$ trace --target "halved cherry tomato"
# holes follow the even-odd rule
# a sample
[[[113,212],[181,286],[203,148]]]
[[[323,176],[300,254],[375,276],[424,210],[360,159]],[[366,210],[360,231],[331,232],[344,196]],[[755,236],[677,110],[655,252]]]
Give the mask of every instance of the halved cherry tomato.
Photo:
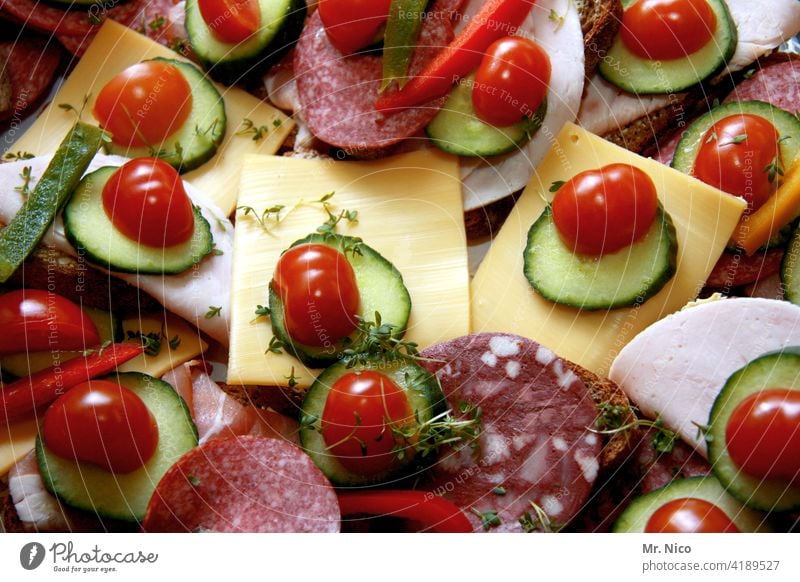
[[[391,0],[320,0],[319,5],[319,13],[328,37],[333,45],[344,54],[350,54],[371,44],[380,28],[387,21]]]
[[[655,60],[671,60],[685,57],[696,52],[708,44],[712,39],[717,26],[717,18],[707,0],[640,0],[624,11],[620,35],[623,43],[634,54],[644,59]]]
[[[95,325],[78,305],[63,297],[54,293],[42,290],[27,289],[9,292],[0,296],[0,355],[53,350],[81,350],[99,345],[101,338]]]
[[[548,54],[535,42],[523,37],[506,37],[495,42],[489,47],[476,73],[472,96],[473,105],[479,117],[491,125],[502,126],[511,125],[520,121],[525,117],[532,117],[546,96],[551,74],[551,66]]]
[[[273,282],[273,288],[283,302],[287,332],[292,339],[304,345],[319,347],[329,346],[352,333],[356,327],[360,297],[354,271],[344,255],[334,248],[322,244],[308,243],[289,248],[281,257],[276,267]]]
[[[779,135],[774,125],[762,117],[750,114],[741,114],[727,117],[714,124],[703,136],[692,174],[702,181],[730,194],[742,197],[747,201],[749,211],[757,210],[772,194],[778,186],[770,178],[769,166],[779,163]]]
[[[374,371],[363,371],[347,373],[334,383],[329,392],[323,412],[321,432],[330,453],[336,456],[341,464],[349,470],[360,475],[377,475],[393,467],[398,460],[395,448],[399,443],[392,431],[392,427],[400,427],[413,421],[413,414],[410,408],[407,395],[386,375]]]
[[[189,83],[179,70],[169,63],[158,61],[146,61],[131,66],[115,76],[100,90],[92,111],[102,127],[111,133],[113,142],[122,146],[137,147],[154,145],[176,132],[184,124],[192,109],[192,95]]]
[[[696,498],[682,498],[673,500],[663,505],[654,512],[646,524],[645,533],[739,533],[739,529],[727,515],[717,506],[707,501]]]
[[[112,174],[104,187],[102,195],[105,213],[118,229],[129,238],[147,246],[161,248],[174,246],[189,241],[194,231],[194,213],[179,174],[172,166],[157,158],[139,158],[127,162]]]
[[[731,459],[746,474],[761,479],[774,479],[792,482],[800,479],[800,392],[783,388],[771,388],[750,395],[737,405],[730,417],[726,429],[726,446]]]
[[[43,421],[42,436],[47,447],[60,457],[95,464],[108,471],[115,473],[129,473],[143,466],[154,455],[158,442],[158,426],[153,416],[139,396],[127,388],[113,382],[98,380],[93,380],[74,387],[61,396],[48,408]]]
[[[577,174],[559,189],[552,203],[553,218],[558,232],[566,245],[578,253],[595,256],[613,253],[632,244],[645,235],[654,222],[658,205],[656,189],[652,179],[643,171],[628,164],[611,164],[596,170],[590,170]]]
[[[258,0],[198,0],[198,6],[203,20],[206,24],[214,37],[225,43],[239,43],[246,40],[259,29],[261,17]]]

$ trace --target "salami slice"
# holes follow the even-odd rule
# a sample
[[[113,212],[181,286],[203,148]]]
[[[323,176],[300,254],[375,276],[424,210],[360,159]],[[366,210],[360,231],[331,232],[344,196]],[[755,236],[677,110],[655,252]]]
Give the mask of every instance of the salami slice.
[[[68,35],[82,36],[91,33],[99,27],[99,24],[106,16],[124,24],[129,24],[140,10],[147,4],[149,0],[130,0],[126,2],[111,2],[107,8],[103,5],[94,5],[89,8],[70,10],[48,4],[39,0],[0,0],[0,10],[26,26],[48,33],[57,33]]]
[[[779,272],[784,252],[783,248],[775,248],[767,251],[750,256],[743,253],[735,253],[725,252],[719,259],[706,282],[706,286],[713,289],[726,289],[748,285],[775,274]]]
[[[726,98],[726,102],[734,101],[757,100],[767,102],[777,107],[796,114],[800,111],[800,60],[792,58],[778,62],[770,62],[751,77],[739,84],[733,92]]]
[[[53,83],[61,60],[61,52],[56,44],[36,38],[29,37],[17,40],[0,43],[0,59],[4,64],[11,86],[11,94],[10,107],[0,115],[0,119],[16,118],[20,119],[30,110],[32,106],[45,96]]]
[[[271,532],[291,533],[298,532],[338,532],[340,527],[340,514],[337,498],[327,479],[302,450],[279,439],[247,436],[212,440],[186,454],[162,477],[150,502],[142,527],[147,532],[180,532],[189,531],[266,533]]]
[[[343,149],[347,155],[358,157],[370,157],[395,144],[420,132],[436,114],[443,103],[444,97],[425,106],[387,115],[375,110],[374,104],[378,97],[382,76],[382,61],[379,56],[365,55],[353,55],[345,57],[329,42],[318,11],[309,18],[296,47],[294,65],[297,81],[301,115],[314,136],[329,144]],[[439,9],[438,2],[425,20],[420,33],[419,47],[415,50],[410,69],[412,74],[420,71],[453,36],[452,27],[447,11]]]
[[[595,423],[596,410],[588,389],[573,371],[549,349],[522,337],[504,334],[477,334],[456,339],[425,350],[422,355],[429,360],[425,366],[438,377],[450,405],[458,412],[463,403],[481,407],[483,422],[478,445],[445,450],[432,470],[431,490],[451,500],[469,515],[478,531],[488,528],[492,531],[511,532],[537,528],[535,504],[545,512],[553,527],[565,525],[577,514],[587,499],[598,475],[601,438],[586,429]],[[496,512],[497,520],[487,520]]]

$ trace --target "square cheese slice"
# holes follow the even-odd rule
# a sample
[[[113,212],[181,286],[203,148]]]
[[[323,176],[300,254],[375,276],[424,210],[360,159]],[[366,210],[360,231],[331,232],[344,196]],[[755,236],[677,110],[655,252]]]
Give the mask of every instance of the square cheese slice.
[[[328,217],[319,205],[297,205],[301,201],[318,200],[327,193],[336,192],[331,201],[338,210],[358,210],[358,222],[354,225],[342,220],[337,227],[338,234],[357,236],[391,262],[401,273],[413,301],[406,339],[416,342],[422,347],[469,333],[469,278],[458,163],[455,158],[433,151],[422,151],[366,163],[251,156],[245,159],[242,172],[239,205],[252,207],[260,214],[264,209],[280,204],[293,209],[267,232],[251,217],[237,211],[232,301],[230,354],[227,381],[231,384],[286,386],[293,369],[299,387],[309,386],[319,372],[307,369],[292,355],[268,352],[272,332],[269,319],[255,317],[256,305],[266,305],[268,288],[281,253],[294,242],[314,232]]]
[[[79,109],[88,95],[82,115],[82,120],[97,123],[92,113],[95,98],[104,85],[122,70],[143,60],[158,57],[181,60],[186,60],[176,53],[154,41],[107,18],[82,58],[38,119],[13,146],[14,151],[28,152],[39,155],[53,153],[75,122],[75,113],[58,107],[59,104],[68,104]],[[235,209],[241,158],[250,153],[275,154],[294,126],[294,122],[279,110],[240,89],[216,85],[225,101],[227,124],[226,134],[216,154],[209,162],[183,175],[184,179],[208,194],[227,216]],[[253,134],[242,132],[246,118],[257,127],[263,126],[270,129],[261,140],[253,141]]]
[[[691,300],[695,299],[730,238],[746,205],[744,201],[726,194],[653,160],[641,157],[616,146],[572,124],[567,124],[556,138],[549,153],[540,166],[495,240],[472,282],[472,332],[511,332],[534,339],[562,356],[602,376],[606,375],[615,356],[625,344],[650,324],[678,310]],[[577,173],[612,163],[628,163],[643,170],[654,180],[660,202],[673,221],[678,241],[677,272],[668,284],[657,294],[638,306],[598,311],[585,311],[549,302],[535,292],[523,274],[523,255],[530,227],[545,209],[545,201],[554,197],[549,191],[553,182],[568,180]]]

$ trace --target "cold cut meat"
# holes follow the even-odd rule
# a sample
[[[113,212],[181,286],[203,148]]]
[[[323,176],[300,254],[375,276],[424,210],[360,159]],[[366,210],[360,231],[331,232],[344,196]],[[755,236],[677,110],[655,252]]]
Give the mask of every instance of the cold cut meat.
[[[278,439],[247,436],[214,439],[186,454],[164,475],[151,499],[142,527],[147,532],[244,532],[263,533],[338,532],[340,527],[340,513],[337,499],[333,489],[322,473],[301,449]]]
[[[48,43],[41,39],[31,37],[0,43],[0,62],[4,63],[4,67],[10,81],[11,91],[10,107],[0,114],[0,119],[20,119],[29,112],[32,106],[45,96],[53,83],[61,60],[61,52],[57,46],[52,43]]]
[[[378,56],[364,54],[345,56],[330,43],[318,12],[309,18],[295,50],[294,69],[297,79],[300,114],[315,137],[331,145],[341,148],[348,155],[359,157],[371,157],[395,144],[420,132],[435,115],[445,100],[442,98],[423,106],[398,113],[386,114],[376,111],[375,106],[382,78],[382,59]],[[452,39],[452,26],[446,11],[439,10],[436,4],[422,25],[418,47],[414,53],[410,69],[411,74],[419,72],[436,54],[440,48]]]
[[[734,253],[726,252],[722,254],[708,278],[706,286],[713,289],[721,289],[728,290],[732,288],[751,284],[779,272],[784,252],[783,248],[776,248],[750,256],[743,253]]]
[[[477,447],[468,445],[444,451],[432,470],[431,490],[451,500],[468,514],[478,530],[509,532],[537,528],[536,506],[541,509],[554,527],[568,523],[579,511],[587,499],[599,472],[600,437],[587,429],[594,424],[597,414],[589,391],[577,375],[549,349],[525,338],[507,334],[478,334],[457,339],[426,349],[422,355],[427,359],[423,364],[439,378],[449,404],[457,414],[463,403],[481,407],[483,423]],[[497,519],[487,521],[492,515],[496,512]]]

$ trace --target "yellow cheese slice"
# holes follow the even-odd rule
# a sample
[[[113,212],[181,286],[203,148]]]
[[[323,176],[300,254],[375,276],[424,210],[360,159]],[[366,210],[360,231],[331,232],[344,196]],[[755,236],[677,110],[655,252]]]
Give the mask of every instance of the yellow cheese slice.
[[[532,338],[564,357],[602,376],[606,375],[613,359],[622,347],[647,326],[682,307],[696,297],[726,245],[746,205],[743,200],[730,196],[657,162],[630,153],[572,124],[567,124],[557,137],[550,152],[542,163],[494,242],[472,283],[472,332],[509,332]],[[644,170],[654,180],[661,203],[674,222],[679,247],[676,275],[658,294],[638,306],[604,311],[590,312],[551,303],[534,292],[523,273],[523,256],[529,228],[545,209],[544,198],[551,199],[550,188],[553,182],[567,180],[579,172],[600,167],[611,163],[627,163]]]
[[[157,354],[152,356],[142,354],[118,367],[119,372],[141,372],[159,378],[168,371],[201,354],[205,351],[208,345],[200,336],[197,330],[191,327],[181,319],[167,312],[163,320],[158,316],[146,316],[139,319],[127,319],[122,322],[124,337],[128,342],[128,332],[139,332],[143,334],[154,333],[165,338],[161,343],[161,347]],[[170,346],[170,340],[177,338],[173,347]]]
[[[110,79],[129,66],[144,60],[159,57],[184,60],[181,56],[147,37],[111,20],[106,20],[94,40],[49,105],[31,127],[13,146],[14,150],[40,155],[54,152],[75,121],[75,113],[58,107],[60,103],[80,108],[84,99],[89,96],[81,118],[97,123],[91,112],[97,94]],[[217,86],[224,98],[227,118],[227,132],[217,154],[206,164],[184,175],[184,179],[208,194],[228,216],[235,208],[239,173],[242,157],[252,153],[275,154],[294,126],[293,121],[277,109],[240,89]],[[244,128],[244,119],[249,119],[257,127],[270,128],[262,140],[254,141],[252,133],[238,135]]]
[[[37,431],[37,423],[35,419],[31,419],[0,427],[0,475],[5,475],[13,466],[17,461],[23,457],[34,448]]]
[[[331,201],[338,209],[358,210],[358,223],[353,225],[342,221],[337,228],[338,233],[360,237],[395,265],[402,274],[412,299],[412,309],[406,339],[417,342],[421,347],[469,333],[469,279],[458,164],[454,158],[438,152],[424,151],[371,162],[343,162],[250,156],[243,165],[239,205],[253,207],[258,213],[278,203],[291,208],[301,200],[313,201],[330,192],[336,192]],[[318,372],[306,369],[297,359],[287,354],[265,353],[273,336],[268,319],[255,317],[255,306],[267,304],[267,288],[281,253],[294,242],[313,232],[328,217],[318,205],[302,205],[290,212],[268,233],[251,217],[238,212],[234,248],[230,354],[227,383],[287,386],[293,368],[299,387],[309,386]]]

